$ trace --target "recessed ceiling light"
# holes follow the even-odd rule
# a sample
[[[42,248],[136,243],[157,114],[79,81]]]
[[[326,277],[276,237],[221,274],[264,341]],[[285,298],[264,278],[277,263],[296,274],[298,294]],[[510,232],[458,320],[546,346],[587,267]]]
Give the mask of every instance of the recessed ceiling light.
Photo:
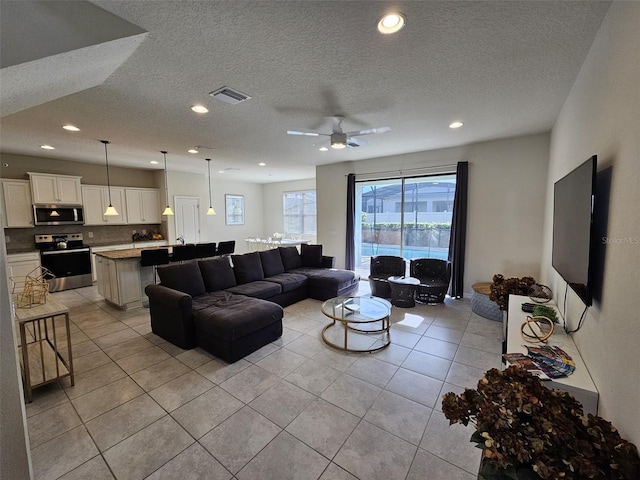
[[[319,148],[319,152],[320,151],[324,152],[329,150],[328,147],[324,146],[323,146]]]
[[[395,33],[402,29],[405,25],[406,21],[405,17],[401,13],[395,12],[384,15],[378,22],[377,28],[380,33],[385,34],[390,34]]]
[[[219,170],[218,173],[223,174],[225,173],[224,170]]]
[[[457,121],[452,123],[449,126],[449,128],[454,129],[456,129],[461,127],[465,124],[462,122]]]
[[[69,125],[63,125],[63,127],[62,128],[69,131],[76,132],[80,131],[81,130],[77,127],[73,125],[67,124]]]
[[[188,150],[188,153],[195,154],[199,153],[199,151],[197,149],[193,148]]]
[[[195,105],[191,106],[192,111],[196,112],[197,113],[206,113],[209,111],[205,106],[197,104],[198,105]]]
[[[53,150],[56,148],[50,145],[44,144],[46,145],[41,145],[40,148],[47,150]]]
[[[262,166],[266,166],[266,163],[262,162],[261,162],[257,165]]]
[[[148,163],[155,165],[156,165],[160,162],[153,160]]]

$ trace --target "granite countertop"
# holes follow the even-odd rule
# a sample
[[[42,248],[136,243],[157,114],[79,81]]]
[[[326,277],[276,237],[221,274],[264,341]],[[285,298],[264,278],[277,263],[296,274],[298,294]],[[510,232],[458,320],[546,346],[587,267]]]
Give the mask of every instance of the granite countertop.
[[[124,259],[141,258],[141,250],[147,250],[161,248],[167,248],[171,251],[172,246],[148,246],[150,247],[139,248],[125,249],[109,251],[99,252],[95,252],[95,255],[101,256],[106,258],[118,260],[119,259]]]

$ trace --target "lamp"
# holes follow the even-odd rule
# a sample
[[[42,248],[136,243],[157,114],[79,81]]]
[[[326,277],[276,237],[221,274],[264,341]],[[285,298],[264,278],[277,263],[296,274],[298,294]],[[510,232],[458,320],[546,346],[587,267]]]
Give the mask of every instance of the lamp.
[[[166,157],[167,151],[160,151],[163,155],[164,159],[165,184],[166,200],[166,207],[162,214],[162,215],[169,216],[173,216],[174,214],[172,210],[169,205],[168,189],[167,168]]]
[[[118,216],[119,214],[115,208],[113,207],[111,199],[110,184],[109,168],[108,159],[107,146],[110,142],[106,140],[100,140],[100,142],[104,144],[105,152],[106,169],[107,173],[108,190],[109,200],[109,204],[105,211],[103,215],[106,216]]]
[[[210,167],[210,163],[211,159],[207,157],[206,162],[207,160],[208,172],[208,177],[209,195],[210,205],[207,211],[206,215],[216,215],[216,213],[212,206],[211,195],[211,188]]]

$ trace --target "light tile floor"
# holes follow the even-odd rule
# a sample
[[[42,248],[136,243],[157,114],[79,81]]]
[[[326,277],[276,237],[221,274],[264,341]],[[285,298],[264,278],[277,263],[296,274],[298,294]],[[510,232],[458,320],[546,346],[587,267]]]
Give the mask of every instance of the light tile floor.
[[[230,366],[200,349],[185,351],[151,333],[148,309],[121,311],[107,305],[94,286],[52,294],[70,308],[76,381],[74,386],[54,384],[34,390],[34,401],[26,406],[33,463],[36,479],[157,479],[264,480],[277,479],[366,480],[421,479],[472,480],[477,476],[480,454],[470,441],[471,427],[451,426],[441,412],[441,394],[474,386],[487,369],[500,366],[501,325],[471,313],[469,300],[448,300],[442,305],[418,305],[413,309],[392,308],[392,345],[374,354],[344,354],[323,344],[319,333],[328,320],[320,311],[320,301],[307,300],[285,308],[283,337]],[[422,321],[415,329],[396,324],[403,319]],[[363,346],[377,342],[375,335],[357,339]],[[363,281],[358,294],[369,295],[368,284]]]

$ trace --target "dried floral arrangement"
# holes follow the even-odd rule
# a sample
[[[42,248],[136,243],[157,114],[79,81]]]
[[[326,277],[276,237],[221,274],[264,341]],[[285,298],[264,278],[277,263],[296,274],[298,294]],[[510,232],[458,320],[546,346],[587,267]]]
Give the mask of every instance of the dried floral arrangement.
[[[493,275],[493,282],[490,287],[489,299],[495,301],[501,310],[506,310],[508,302],[508,298],[509,294],[522,295],[527,295],[530,289],[537,281],[532,277],[527,276],[520,278],[515,277],[506,279],[500,274]]]
[[[576,480],[580,479],[637,480],[640,476],[640,458],[635,445],[621,438],[614,426],[600,417],[591,415],[583,416],[582,405],[566,392],[549,389],[538,379],[519,367],[510,365],[506,370],[490,369],[478,383],[477,390],[467,388],[460,396],[450,392],[443,396],[442,411],[451,424],[460,423],[466,426],[471,422],[477,426],[471,438],[484,453],[478,478],[491,479],[541,479],[552,480],[559,479]]]

